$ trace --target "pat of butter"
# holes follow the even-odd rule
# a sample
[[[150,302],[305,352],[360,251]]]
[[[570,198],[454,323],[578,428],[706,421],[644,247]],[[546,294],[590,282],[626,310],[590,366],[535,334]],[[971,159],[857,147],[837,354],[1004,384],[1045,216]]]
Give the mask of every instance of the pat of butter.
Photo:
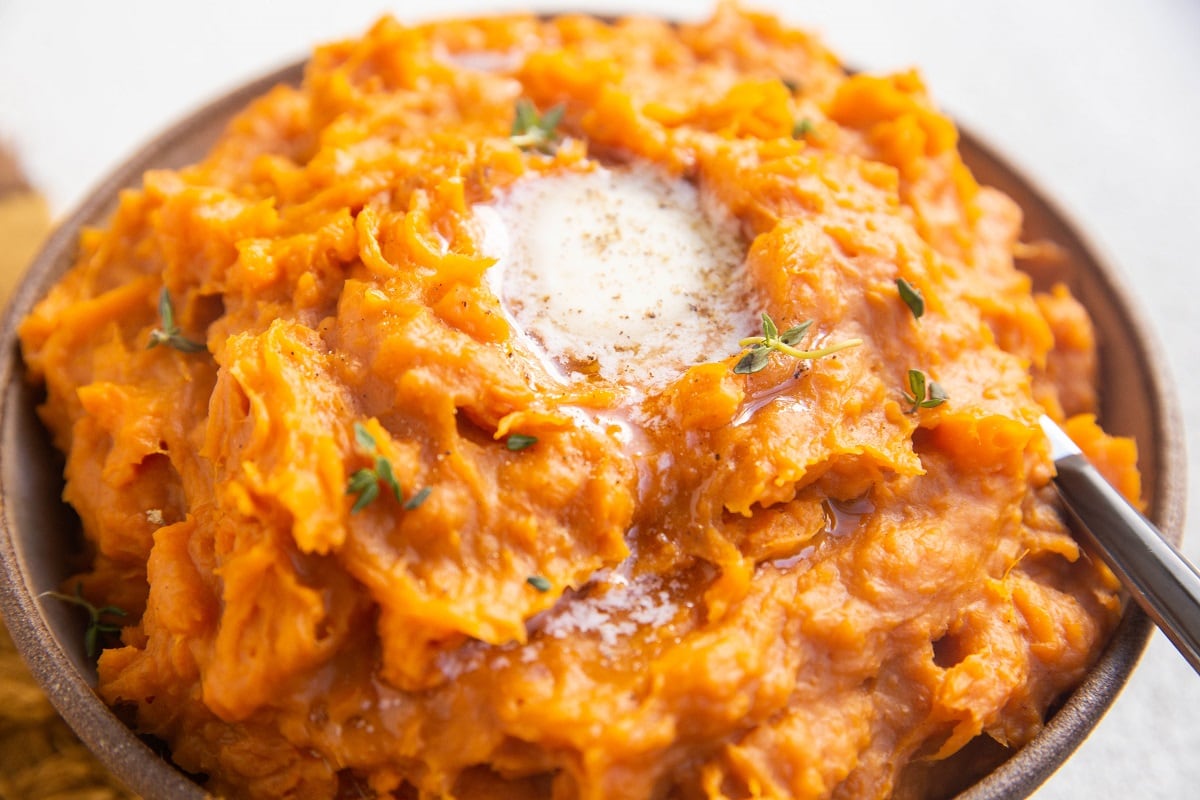
[[[585,172],[564,172],[521,179],[493,204],[474,208],[485,232],[484,249],[498,260],[486,277],[510,317],[547,362],[565,373],[597,374],[610,381],[642,389],[654,389],[675,378],[693,364],[722,359],[738,351],[738,338],[754,333],[760,305],[744,271],[745,244],[734,222],[705,207],[699,191],[688,180],[666,177],[648,168],[598,168]]]

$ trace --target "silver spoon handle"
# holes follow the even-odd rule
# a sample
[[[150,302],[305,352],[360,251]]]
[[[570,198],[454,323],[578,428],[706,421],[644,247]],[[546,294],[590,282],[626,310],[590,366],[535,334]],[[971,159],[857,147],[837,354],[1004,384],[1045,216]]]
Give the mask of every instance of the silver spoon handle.
[[[1082,455],[1071,455],[1055,460],[1058,472],[1055,482],[1061,497],[1082,524],[1079,532],[1094,554],[1098,555],[1119,578],[1135,600],[1154,621],[1196,671],[1200,674],[1200,572],[1115,490]]]

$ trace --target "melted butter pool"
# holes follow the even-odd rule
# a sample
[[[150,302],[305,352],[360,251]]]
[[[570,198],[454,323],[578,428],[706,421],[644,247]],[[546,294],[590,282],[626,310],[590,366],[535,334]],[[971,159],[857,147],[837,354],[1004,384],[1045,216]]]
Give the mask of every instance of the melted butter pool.
[[[695,186],[686,180],[664,177],[649,169],[597,169],[586,172],[571,172],[524,178],[491,204],[474,209],[485,230],[484,249],[498,260],[486,277],[513,321],[539,351],[539,355],[563,374],[593,374],[633,388],[652,389],[671,381],[693,364],[721,359],[738,351],[738,339],[755,332],[760,306],[744,271],[745,245],[733,221],[706,206]]]

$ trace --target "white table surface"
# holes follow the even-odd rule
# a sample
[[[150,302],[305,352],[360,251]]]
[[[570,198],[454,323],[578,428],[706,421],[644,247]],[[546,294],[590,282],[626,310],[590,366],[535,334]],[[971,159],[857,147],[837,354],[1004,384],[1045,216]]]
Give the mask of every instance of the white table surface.
[[[837,0],[823,3],[756,0],[755,7],[777,10],[791,21],[818,29],[846,60],[870,70],[921,67],[939,103],[1039,181],[1123,271],[1140,305],[1149,311],[1178,387],[1187,426],[1193,517],[1184,550],[1200,562],[1200,533],[1195,505],[1200,473],[1200,371],[1196,369],[1200,304],[1200,4],[1192,0],[974,0]],[[56,211],[65,213],[99,178],[146,139],[196,105],[261,72],[299,57],[317,42],[362,31],[380,12],[389,11],[404,19],[522,8],[522,4],[451,0],[437,2],[209,0],[205,2],[0,0],[0,136],[17,145],[35,182],[47,192]],[[1037,794],[1038,800],[1200,797],[1200,679],[1158,634],[1132,680],[1090,739]],[[704,16],[712,4],[685,0],[568,2],[541,0],[536,8],[612,12],[649,11],[686,18]]]

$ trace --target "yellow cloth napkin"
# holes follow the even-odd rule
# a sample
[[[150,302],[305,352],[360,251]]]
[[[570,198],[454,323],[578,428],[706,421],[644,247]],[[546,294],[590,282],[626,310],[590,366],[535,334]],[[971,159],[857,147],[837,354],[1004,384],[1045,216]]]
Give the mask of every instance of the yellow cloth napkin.
[[[119,785],[58,716],[37,685],[14,648],[6,630],[0,624],[0,798],[7,800],[122,800],[135,797]]]
[[[0,142],[0,304],[7,302],[10,293],[26,267],[33,257],[49,229],[49,213],[44,199],[29,187],[20,171],[15,159]]]
[[[48,228],[49,216],[44,199],[34,192],[26,190],[0,194],[0,301],[7,302],[9,295],[37,250]]]

